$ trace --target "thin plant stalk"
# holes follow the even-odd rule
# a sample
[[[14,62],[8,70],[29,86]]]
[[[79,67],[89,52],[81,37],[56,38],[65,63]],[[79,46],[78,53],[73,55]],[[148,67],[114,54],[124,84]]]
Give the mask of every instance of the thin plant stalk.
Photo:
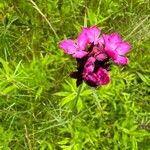
[[[33,6],[45,20],[53,32],[57,39],[59,39],[59,38],[51,23],[50,22],[39,8],[36,3],[32,0],[28,0],[33,4]]]
[[[82,84],[80,84],[78,90],[77,95],[74,101],[72,112],[74,115],[76,114],[77,110],[76,106],[78,102],[78,98],[79,99],[82,87]]]

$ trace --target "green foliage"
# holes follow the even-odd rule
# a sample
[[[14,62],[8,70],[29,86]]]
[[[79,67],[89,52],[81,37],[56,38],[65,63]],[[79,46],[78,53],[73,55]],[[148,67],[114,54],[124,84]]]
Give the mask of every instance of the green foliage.
[[[45,150],[106,150],[150,150],[150,99],[149,95],[150,77],[149,79],[150,70],[149,66],[150,62],[150,39],[149,12],[150,8],[149,4],[149,0],[86,0],[40,0],[36,1],[30,0],[9,0],[5,1],[0,1],[0,95],[0,149],[5,150],[13,149],[16,150],[36,149]],[[123,38],[132,44],[132,50],[129,56],[129,65],[124,67],[112,66],[111,75],[111,84],[98,88],[95,91],[84,83],[83,84],[80,92],[76,85],[75,80],[70,78],[69,73],[75,69],[76,62],[69,57],[64,55],[62,51],[58,47],[59,41],[65,38],[75,38],[80,31],[82,26],[92,26],[93,24],[98,26],[107,33],[116,32],[120,32]]]
[[[1,134],[0,141],[0,149],[9,150],[10,150],[9,143],[12,141],[13,137],[13,132],[9,130],[4,130],[0,125],[0,136]]]

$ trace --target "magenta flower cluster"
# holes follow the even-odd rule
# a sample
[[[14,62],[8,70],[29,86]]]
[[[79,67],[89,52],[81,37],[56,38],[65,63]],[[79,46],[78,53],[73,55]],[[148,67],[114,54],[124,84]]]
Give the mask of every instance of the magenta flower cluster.
[[[110,81],[110,77],[108,72],[110,68],[111,63],[113,62],[116,64],[122,65],[126,65],[128,62],[128,58],[124,56],[124,55],[130,51],[131,47],[131,46],[128,42],[124,42],[118,33],[108,34],[101,34],[101,33],[100,29],[96,26],[92,26],[94,27],[87,28],[83,28],[76,41],[74,41],[70,39],[64,40],[59,43],[59,47],[64,50],[64,52],[70,55],[77,60],[77,71],[72,73],[71,72],[71,77],[76,78],[77,80],[77,86],[81,84],[84,81],[89,85],[94,87],[108,84]]]

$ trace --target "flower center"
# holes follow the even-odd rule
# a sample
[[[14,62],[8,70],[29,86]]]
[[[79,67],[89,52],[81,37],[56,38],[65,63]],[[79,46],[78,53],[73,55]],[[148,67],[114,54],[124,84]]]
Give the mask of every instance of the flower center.
[[[99,45],[93,45],[95,46],[91,45],[91,47],[89,49],[89,56],[94,56],[95,57],[100,54],[105,54],[105,52],[102,46],[101,48]]]

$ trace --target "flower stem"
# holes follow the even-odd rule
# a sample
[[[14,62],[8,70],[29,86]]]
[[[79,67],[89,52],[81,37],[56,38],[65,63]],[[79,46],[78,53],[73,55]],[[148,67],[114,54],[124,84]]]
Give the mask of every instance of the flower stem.
[[[101,105],[99,101],[98,95],[97,94],[95,88],[91,87],[92,92],[93,90],[93,95],[95,99],[98,106],[98,108],[102,116],[103,113]]]
[[[74,101],[72,112],[74,115],[77,113],[77,108],[76,107],[78,100],[79,99],[82,87],[82,84],[80,84],[78,90],[77,95]]]

